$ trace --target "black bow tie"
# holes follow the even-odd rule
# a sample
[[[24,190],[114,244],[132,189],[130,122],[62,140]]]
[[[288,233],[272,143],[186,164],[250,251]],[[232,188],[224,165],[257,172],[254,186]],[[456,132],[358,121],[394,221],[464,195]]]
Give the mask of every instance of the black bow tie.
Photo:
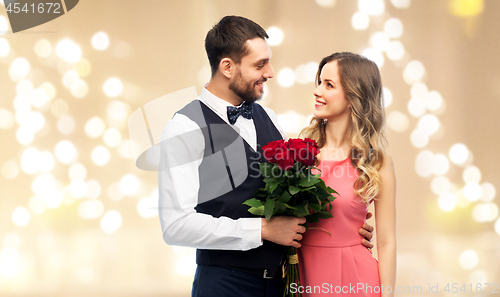
[[[240,107],[228,106],[227,109],[227,114],[230,124],[233,125],[236,123],[237,119],[240,115],[248,119],[252,119],[253,117],[253,107],[252,103],[244,102]]]

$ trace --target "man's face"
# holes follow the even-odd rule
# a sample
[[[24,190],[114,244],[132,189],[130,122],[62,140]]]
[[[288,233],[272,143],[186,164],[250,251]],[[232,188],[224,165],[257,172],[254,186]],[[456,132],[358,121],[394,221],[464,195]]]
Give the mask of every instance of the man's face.
[[[270,60],[272,53],[266,41],[260,37],[245,41],[248,50],[248,54],[242,58],[240,64],[235,64],[235,72],[231,79],[229,87],[234,93],[244,101],[249,102],[254,102],[262,97],[264,93],[263,88],[263,83],[268,79],[273,77],[273,71],[270,64]]]

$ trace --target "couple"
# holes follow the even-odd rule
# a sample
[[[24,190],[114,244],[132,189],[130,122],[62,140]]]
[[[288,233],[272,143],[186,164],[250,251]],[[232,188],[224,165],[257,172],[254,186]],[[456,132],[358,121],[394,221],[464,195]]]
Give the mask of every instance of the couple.
[[[289,290],[304,291],[304,296],[317,296],[337,294],[364,296],[392,296],[393,292],[380,292],[381,285],[395,287],[395,177],[391,158],[384,153],[382,90],[380,75],[377,67],[373,62],[352,53],[337,53],[323,59],[318,67],[315,114],[310,126],[303,130],[301,136],[315,139],[320,147],[319,166],[326,184],[340,193],[340,197],[333,202],[333,218],[323,220],[314,226],[330,231],[332,236],[316,228],[305,232],[305,219],[285,216],[274,217],[269,221],[251,215],[243,202],[252,197],[254,192],[264,184],[261,176],[254,175],[256,162],[262,162],[262,146],[272,141],[286,138],[273,111],[254,102],[263,96],[263,84],[274,75],[270,62],[272,54],[266,42],[268,36],[263,28],[254,22],[243,17],[226,16],[209,31],[205,40],[205,46],[211,67],[212,77],[198,98],[176,113],[163,130],[158,178],[160,195],[159,214],[164,239],[167,244],[195,247],[197,267],[192,292],[192,297],[211,296],[282,296],[285,288],[280,273],[287,246],[299,247],[302,287],[290,286]],[[379,263],[370,254],[373,227],[364,223],[369,216],[368,205],[375,200]]]

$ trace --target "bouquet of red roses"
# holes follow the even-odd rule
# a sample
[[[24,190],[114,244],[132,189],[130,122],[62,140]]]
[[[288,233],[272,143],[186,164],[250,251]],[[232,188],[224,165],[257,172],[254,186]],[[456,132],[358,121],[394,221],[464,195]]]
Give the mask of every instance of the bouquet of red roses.
[[[332,195],[338,193],[325,185],[324,181],[320,179],[320,174],[312,174],[311,171],[318,162],[316,156],[320,152],[315,140],[307,139],[290,139],[286,142],[281,140],[271,142],[263,147],[263,153],[267,162],[259,164],[261,173],[264,178],[265,186],[254,193],[255,198],[243,202],[250,207],[249,212],[256,215],[263,216],[269,221],[273,215],[286,215],[306,218],[305,228],[308,229],[307,223],[319,222],[320,218],[326,219],[332,217],[330,211],[332,202],[336,198]],[[286,285],[284,296],[293,296],[289,289],[291,283],[295,283],[300,287],[300,279],[298,267],[298,258],[296,248],[288,246],[288,255],[283,267],[283,275]],[[298,296],[303,295],[298,292]]]

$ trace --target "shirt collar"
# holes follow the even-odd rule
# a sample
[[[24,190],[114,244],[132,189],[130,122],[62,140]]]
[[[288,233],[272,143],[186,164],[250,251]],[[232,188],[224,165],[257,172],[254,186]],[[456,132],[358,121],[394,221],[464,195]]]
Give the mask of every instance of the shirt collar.
[[[200,96],[200,101],[201,101],[207,105],[215,112],[227,122],[228,122],[227,111],[227,107],[229,106],[233,106],[232,104],[220,98],[213,94],[209,91],[206,88],[207,85],[205,85]],[[244,102],[243,102],[239,105],[241,106]]]

